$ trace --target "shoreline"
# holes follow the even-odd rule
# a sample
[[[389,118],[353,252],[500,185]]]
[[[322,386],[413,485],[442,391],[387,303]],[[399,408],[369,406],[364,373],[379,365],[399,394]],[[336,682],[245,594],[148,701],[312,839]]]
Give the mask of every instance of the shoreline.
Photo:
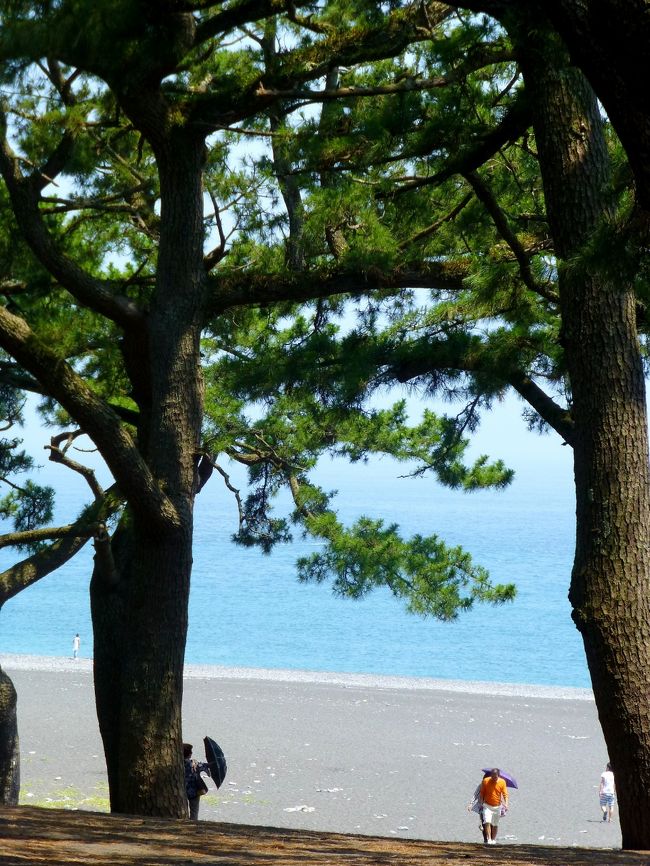
[[[183,676],[184,680],[202,679],[209,680],[236,680],[331,685],[358,688],[457,692],[465,694],[561,700],[594,701],[593,691],[589,689],[567,686],[550,686],[535,684],[455,680],[375,674],[244,667],[233,667],[199,664],[185,664]],[[92,659],[0,653],[0,664],[8,671],[22,671],[67,672],[84,671],[92,674]]]

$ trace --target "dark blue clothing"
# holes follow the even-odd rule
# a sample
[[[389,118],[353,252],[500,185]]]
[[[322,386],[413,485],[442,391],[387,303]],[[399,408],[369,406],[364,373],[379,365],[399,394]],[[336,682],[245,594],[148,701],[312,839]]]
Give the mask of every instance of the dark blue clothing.
[[[186,794],[189,801],[197,797],[198,781],[198,777],[201,772],[207,772],[209,775],[209,767],[207,763],[188,758],[184,760],[185,770],[185,778]]]

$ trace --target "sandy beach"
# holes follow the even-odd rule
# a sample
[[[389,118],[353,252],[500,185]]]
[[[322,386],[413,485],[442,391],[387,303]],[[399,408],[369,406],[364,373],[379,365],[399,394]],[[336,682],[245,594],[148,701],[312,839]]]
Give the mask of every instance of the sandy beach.
[[[448,841],[479,842],[478,819],[465,808],[485,766],[498,765],[516,775],[520,788],[511,792],[511,810],[500,826],[499,843],[617,848],[621,843],[619,823],[603,824],[597,799],[598,780],[608,757],[590,691],[372,676],[187,666],[185,683],[184,735],[201,758],[203,736],[208,734],[220,743],[229,761],[225,784],[202,799],[201,819],[256,825]],[[21,804],[57,807],[108,810],[103,753],[94,710],[91,661],[3,655],[1,661],[17,688],[22,770]]]

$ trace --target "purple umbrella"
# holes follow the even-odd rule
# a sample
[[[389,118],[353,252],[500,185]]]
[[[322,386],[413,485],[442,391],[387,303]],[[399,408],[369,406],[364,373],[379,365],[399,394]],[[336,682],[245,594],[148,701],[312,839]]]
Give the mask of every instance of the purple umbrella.
[[[503,778],[506,783],[506,787],[518,788],[518,784],[515,778],[507,772],[500,770],[499,773],[501,778]],[[492,768],[483,768],[482,771],[485,775],[490,775]]]

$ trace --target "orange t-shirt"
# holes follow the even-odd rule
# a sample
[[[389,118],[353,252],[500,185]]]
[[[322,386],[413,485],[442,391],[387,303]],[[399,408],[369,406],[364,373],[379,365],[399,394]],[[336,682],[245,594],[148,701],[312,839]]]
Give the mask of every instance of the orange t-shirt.
[[[499,778],[495,781],[489,776],[485,776],[481,784],[480,791],[480,800],[490,806],[497,806],[501,803],[502,797],[507,806],[508,800],[507,787],[504,779]]]

